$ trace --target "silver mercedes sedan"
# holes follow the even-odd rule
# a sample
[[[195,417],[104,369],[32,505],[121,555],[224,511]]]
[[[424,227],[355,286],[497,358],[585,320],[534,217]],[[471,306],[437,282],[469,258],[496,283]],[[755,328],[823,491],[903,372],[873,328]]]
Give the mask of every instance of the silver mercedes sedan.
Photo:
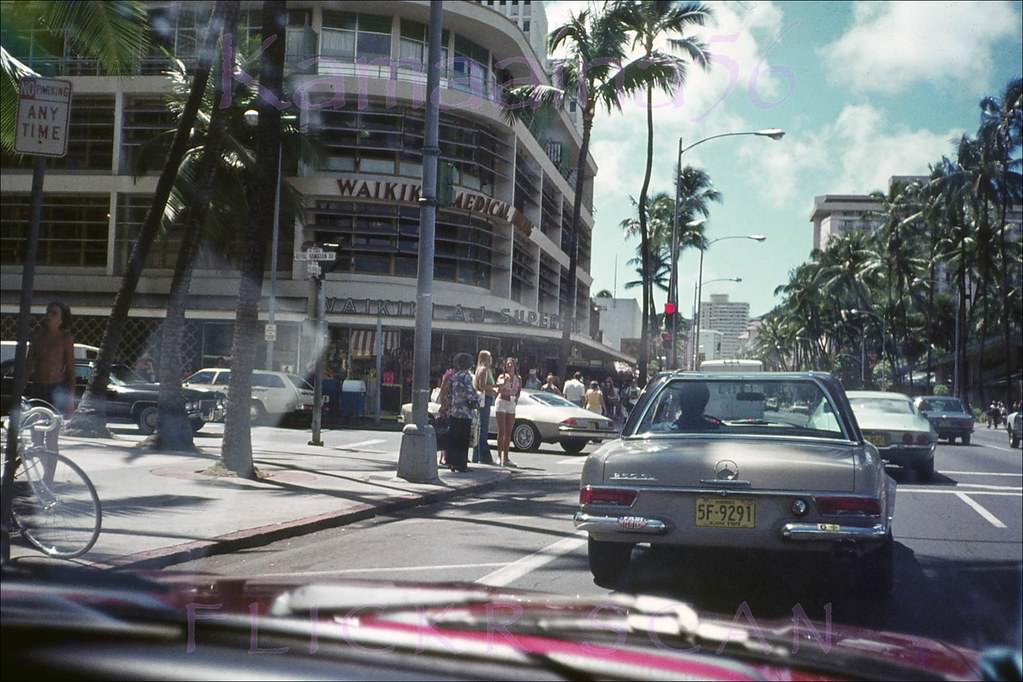
[[[599,583],[616,582],[628,569],[632,548],[637,544],[811,553],[822,559],[831,555],[855,562],[853,574],[870,592],[889,593],[893,584],[893,521],[896,487],[874,445],[864,440],[841,384],[827,373],[699,374],[666,372],[651,381],[625,426],[621,438],[608,442],[586,459],[581,477],[580,507],[574,518],[576,528],[588,534],[589,566]]]

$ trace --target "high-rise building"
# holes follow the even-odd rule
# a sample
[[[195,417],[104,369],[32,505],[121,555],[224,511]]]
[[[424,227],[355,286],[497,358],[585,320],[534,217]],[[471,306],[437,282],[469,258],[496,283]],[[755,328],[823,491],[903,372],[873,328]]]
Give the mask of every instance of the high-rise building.
[[[857,230],[873,233],[881,226],[883,219],[878,213],[883,207],[883,203],[869,195],[849,194],[829,194],[815,197],[814,208],[809,219],[813,224],[813,250],[826,250],[830,239],[835,236]],[[889,180],[889,189],[897,184],[906,184],[914,182],[925,183],[930,179],[926,176],[892,176]]]
[[[746,334],[749,320],[749,304],[744,302],[730,302],[728,294],[711,294],[710,301],[702,302],[700,308],[700,326],[701,332],[700,341],[703,341],[702,330],[708,329],[722,332],[720,359],[732,359],[737,357],[740,341],[739,336]]]
[[[642,313],[638,302],[631,298],[624,298],[597,297],[593,299],[594,305],[599,309],[600,329],[603,344],[622,352],[622,339],[635,339],[641,337],[642,329]]]
[[[535,2],[531,0],[475,0],[478,2],[502,14],[515,23],[526,36],[536,55],[539,62],[546,71],[547,65],[547,47],[548,25],[546,13],[543,2],[539,0]]]

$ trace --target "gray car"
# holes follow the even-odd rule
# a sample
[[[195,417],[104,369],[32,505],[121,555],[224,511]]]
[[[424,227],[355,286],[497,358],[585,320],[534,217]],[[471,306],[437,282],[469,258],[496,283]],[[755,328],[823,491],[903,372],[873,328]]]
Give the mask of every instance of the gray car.
[[[580,507],[574,518],[576,528],[588,533],[589,566],[598,582],[615,582],[627,571],[633,546],[640,543],[698,549],[724,548],[812,554],[818,557],[836,556],[857,561],[856,579],[873,593],[888,593],[893,585],[893,521],[896,487],[874,445],[865,441],[841,385],[828,374],[815,373],[700,374],[662,374],[652,381],[624,428],[622,438],[609,442],[587,458],[581,475]],[[769,410],[775,404],[806,404],[808,411]]]
[[[929,420],[940,438],[945,438],[952,445],[958,437],[965,446],[970,444],[975,425],[975,419],[967,410],[959,398],[948,396],[922,396],[913,401],[917,411]]]

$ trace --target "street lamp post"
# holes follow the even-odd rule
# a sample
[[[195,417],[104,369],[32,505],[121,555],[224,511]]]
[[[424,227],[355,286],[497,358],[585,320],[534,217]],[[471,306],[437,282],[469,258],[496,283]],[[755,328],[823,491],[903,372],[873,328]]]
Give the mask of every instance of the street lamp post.
[[[702,278],[703,260],[706,249],[717,242],[730,239],[750,239],[758,242],[762,242],[766,240],[766,236],[762,235],[733,235],[718,238],[706,243],[701,247],[700,252],[699,270],[698,281],[700,285],[698,289],[697,299],[696,314],[694,320],[694,326],[698,338],[702,321],[701,317],[702,307]],[[697,363],[697,350],[694,346],[693,361],[693,368],[696,369]]]
[[[886,351],[886,323],[883,317],[871,311],[858,309],[853,308],[846,311],[850,314],[855,315],[868,316],[872,317],[880,322],[881,336],[881,362],[883,367],[885,349]],[[861,383],[865,383],[865,323],[861,323]],[[882,371],[882,389],[888,388]],[[892,363],[893,377],[895,369],[894,362]]]
[[[274,370],[273,361],[276,335],[275,320],[275,311],[277,284],[279,227],[280,204],[282,176],[283,142],[279,143],[274,209],[271,260],[271,288],[268,309],[268,330],[265,330],[266,346],[266,352],[265,365],[267,370]],[[247,125],[254,127],[258,124],[259,112],[253,108],[245,112],[243,116]],[[295,115],[284,115],[281,120],[295,120]]]
[[[676,194],[673,214],[672,237],[671,268],[668,297],[675,310],[672,316],[672,344],[670,365],[673,370],[677,367],[677,354],[675,340],[677,331],[678,301],[678,253],[680,237],[679,232],[679,206],[681,198],[682,160],[685,152],[705,142],[722,137],[737,136],[757,136],[768,137],[774,140],[779,140],[786,134],[783,130],[774,128],[755,131],[750,131],[723,133],[703,138],[688,146],[683,147],[683,138],[679,137],[679,147],[677,159]]]

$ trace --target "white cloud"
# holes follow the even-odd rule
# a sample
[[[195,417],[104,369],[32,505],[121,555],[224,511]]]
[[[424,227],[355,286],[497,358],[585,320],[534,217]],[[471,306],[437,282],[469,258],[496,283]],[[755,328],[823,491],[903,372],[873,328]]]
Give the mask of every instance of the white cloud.
[[[789,133],[782,144],[765,146],[744,145],[739,157],[749,164],[751,181],[759,177],[758,187],[762,187],[770,204],[776,207],[802,208],[808,198],[821,193],[868,193],[875,190],[886,190],[890,175],[927,174],[928,166],[952,151],[952,145],[964,131],[958,128],[942,132],[891,125],[882,110],[868,104],[846,105],[834,121],[815,131]]]
[[[965,87],[976,94],[989,89],[994,52],[1002,41],[1014,39],[1014,49],[1019,50],[1020,22],[1019,4],[1007,1],[965,2],[914,2],[854,3],[853,24],[839,39],[819,50],[826,63],[830,81],[858,92],[899,93],[918,82]]]

